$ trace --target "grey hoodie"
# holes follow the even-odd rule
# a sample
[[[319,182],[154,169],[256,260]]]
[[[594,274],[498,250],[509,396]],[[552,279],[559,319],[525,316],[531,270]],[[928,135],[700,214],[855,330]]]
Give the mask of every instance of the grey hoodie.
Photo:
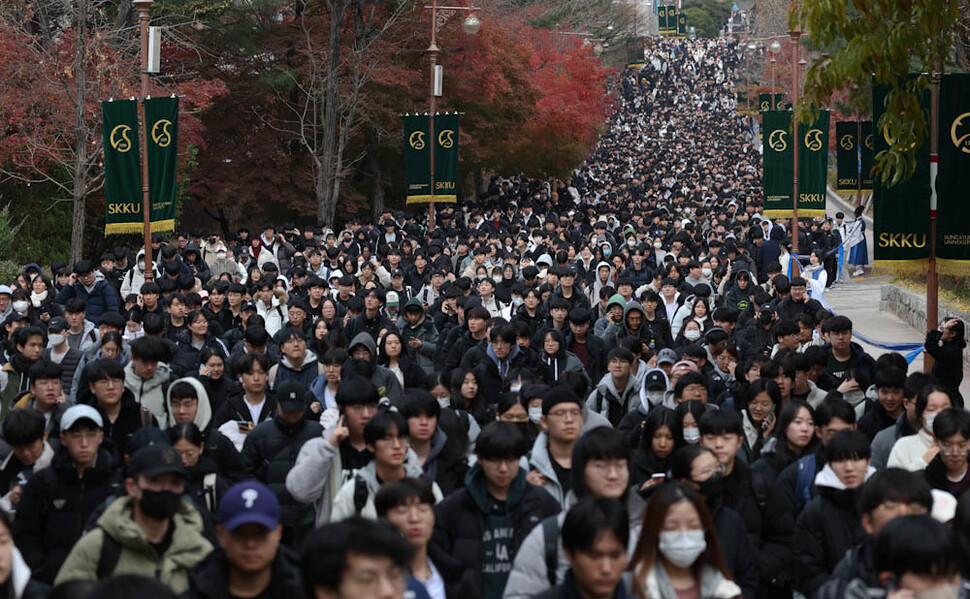
[[[541,431],[537,437],[532,448],[528,462],[528,470],[536,470],[545,477],[546,481],[543,487],[549,493],[566,509],[566,499],[561,485],[556,476],[548,449],[548,431]],[[584,420],[580,436],[593,429],[604,426],[611,427],[609,421],[604,417],[587,409],[585,402],[582,406]]]
[[[381,486],[376,473],[376,461],[373,460],[364,467],[358,470],[355,477],[346,481],[339,490],[334,498],[330,518],[331,522],[341,521],[355,515],[355,497],[357,484],[356,475],[366,483],[367,491],[367,499],[360,513],[363,517],[376,520],[377,516],[376,509],[374,505],[374,497]],[[406,460],[404,464],[407,477],[420,478],[424,473],[413,450],[408,449]],[[436,483],[431,483],[436,503],[443,499],[443,495]]]

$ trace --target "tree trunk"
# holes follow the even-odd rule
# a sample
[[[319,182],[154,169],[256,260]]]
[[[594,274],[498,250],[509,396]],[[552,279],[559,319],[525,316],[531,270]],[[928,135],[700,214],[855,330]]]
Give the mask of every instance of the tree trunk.
[[[74,67],[75,83],[75,128],[74,132],[75,158],[72,187],[73,212],[70,254],[72,264],[83,257],[87,181],[88,143],[85,123],[86,87],[85,67],[87,11],[87,0],[78,0],[76,25],[77,29],[77,42]]]
[[[367,168],[366,175],[372,178],[372,216],[373,214],[374,223],[385,210],[385,193],[382,183],[382,171],[379,159],[377,140],[372,129],[368,128],[366,135],[366,162]]]
[[[318,220],[329,224],[333,222],[336,209],[336,198],[333,193],[337,165],[336,160],[339,90],[340,34],[346,8],[346,0],[331,0],[331,12],[327,67],[324,86],[322,134],[322,148],[320,156],[320,179],[317,183]]]

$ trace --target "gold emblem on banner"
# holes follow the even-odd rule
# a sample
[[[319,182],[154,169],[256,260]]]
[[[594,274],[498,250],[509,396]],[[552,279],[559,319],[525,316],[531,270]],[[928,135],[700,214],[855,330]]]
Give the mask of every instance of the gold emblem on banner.
[[[822,135],[822,131],[819,129],[811,129],[805,134],[804,143],[808,150],[815,152],[821,150],[823,146]]]
[[[873,148],[873,137],[871,133],[865,137],[864,144],[867,149],[872,150]]]
[[[452,148],[454,144],[454,130],[443,130],[438,136],[438,142],[443,148],[448,149]]]
[[[767,100],[761,102],[761,110],[765,111],[770,109],[770,102]]]
[[[116,125],[111,131],[109,135],[109,143],[113,149],[121,153],[126,153],[131,149],[132,145],[127,133],[131,130],[131,127],[127,125]]]
[[[160,147],[164,148],[170,146],[172,139],[170,129],[172,122],[166,119],[162,119],[154,123],[151,132],[153,142]]]
[[[970,112],[959,115],[953,122],[950,130],[951,140],[954,146],[965,153],[970,153],[970,132],[965,133],[962,135],[958,136],[958,132],[961,127],[962,122],[965,118],[970,117]]]
[[[782,152],[787,149],[787,143],[785,138],[787,131],[780,129],[772,131],[768,138],[768,145],[773,151]]]
[[[424,139],[425,133],[421,131],[415,131],[410,135],[409,140],[409,144],[412,149],[422,151],[425,147],[425,141]]]
[[[840,146],[845,150],[850,151],[854,149],[853,137],[850,133],[842,136],[840,140]]]

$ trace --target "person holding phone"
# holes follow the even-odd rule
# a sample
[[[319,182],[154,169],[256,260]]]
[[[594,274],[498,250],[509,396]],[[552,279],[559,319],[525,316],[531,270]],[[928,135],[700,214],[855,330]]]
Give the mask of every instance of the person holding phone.
[[[763,445],[772,435],[776,421],[776,415],[782,402],[780,388],[774,380],[768,379],[758,379],[749,386],[746,407],[741,411],[743,428],[743,441],[742,450],[739,454],[746,463],[753,464],[760,456]]]
[[[938,329],[932,330],[927,333],[924,347],[927,353],[934,358],[933,373],[941,383],[955,391],[959,389],[963,379],[963,370],[962,353],[967,344],[965,337],[965,323],[956,317],[943,322]]]

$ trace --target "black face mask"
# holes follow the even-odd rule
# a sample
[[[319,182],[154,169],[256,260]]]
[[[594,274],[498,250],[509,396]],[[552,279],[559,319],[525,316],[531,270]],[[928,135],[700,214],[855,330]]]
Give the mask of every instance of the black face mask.
[[[721,496],[723,492],[726,480],[722,473],[714,473],[705,481],[697,483],[699,487],[699,491],[708,501],[712,501]]]
[[[759,314],[759,321],[764,325],[770,324],[773,318],[772,313],[768,312],[763,312]]]
[[[169,491],[152,491],[143,489],[141,498],[139,501],[139,506],[142,512],[149,517],[158,520],[163,520],[171,518],[177,512],[182,500],[182,495]]]

